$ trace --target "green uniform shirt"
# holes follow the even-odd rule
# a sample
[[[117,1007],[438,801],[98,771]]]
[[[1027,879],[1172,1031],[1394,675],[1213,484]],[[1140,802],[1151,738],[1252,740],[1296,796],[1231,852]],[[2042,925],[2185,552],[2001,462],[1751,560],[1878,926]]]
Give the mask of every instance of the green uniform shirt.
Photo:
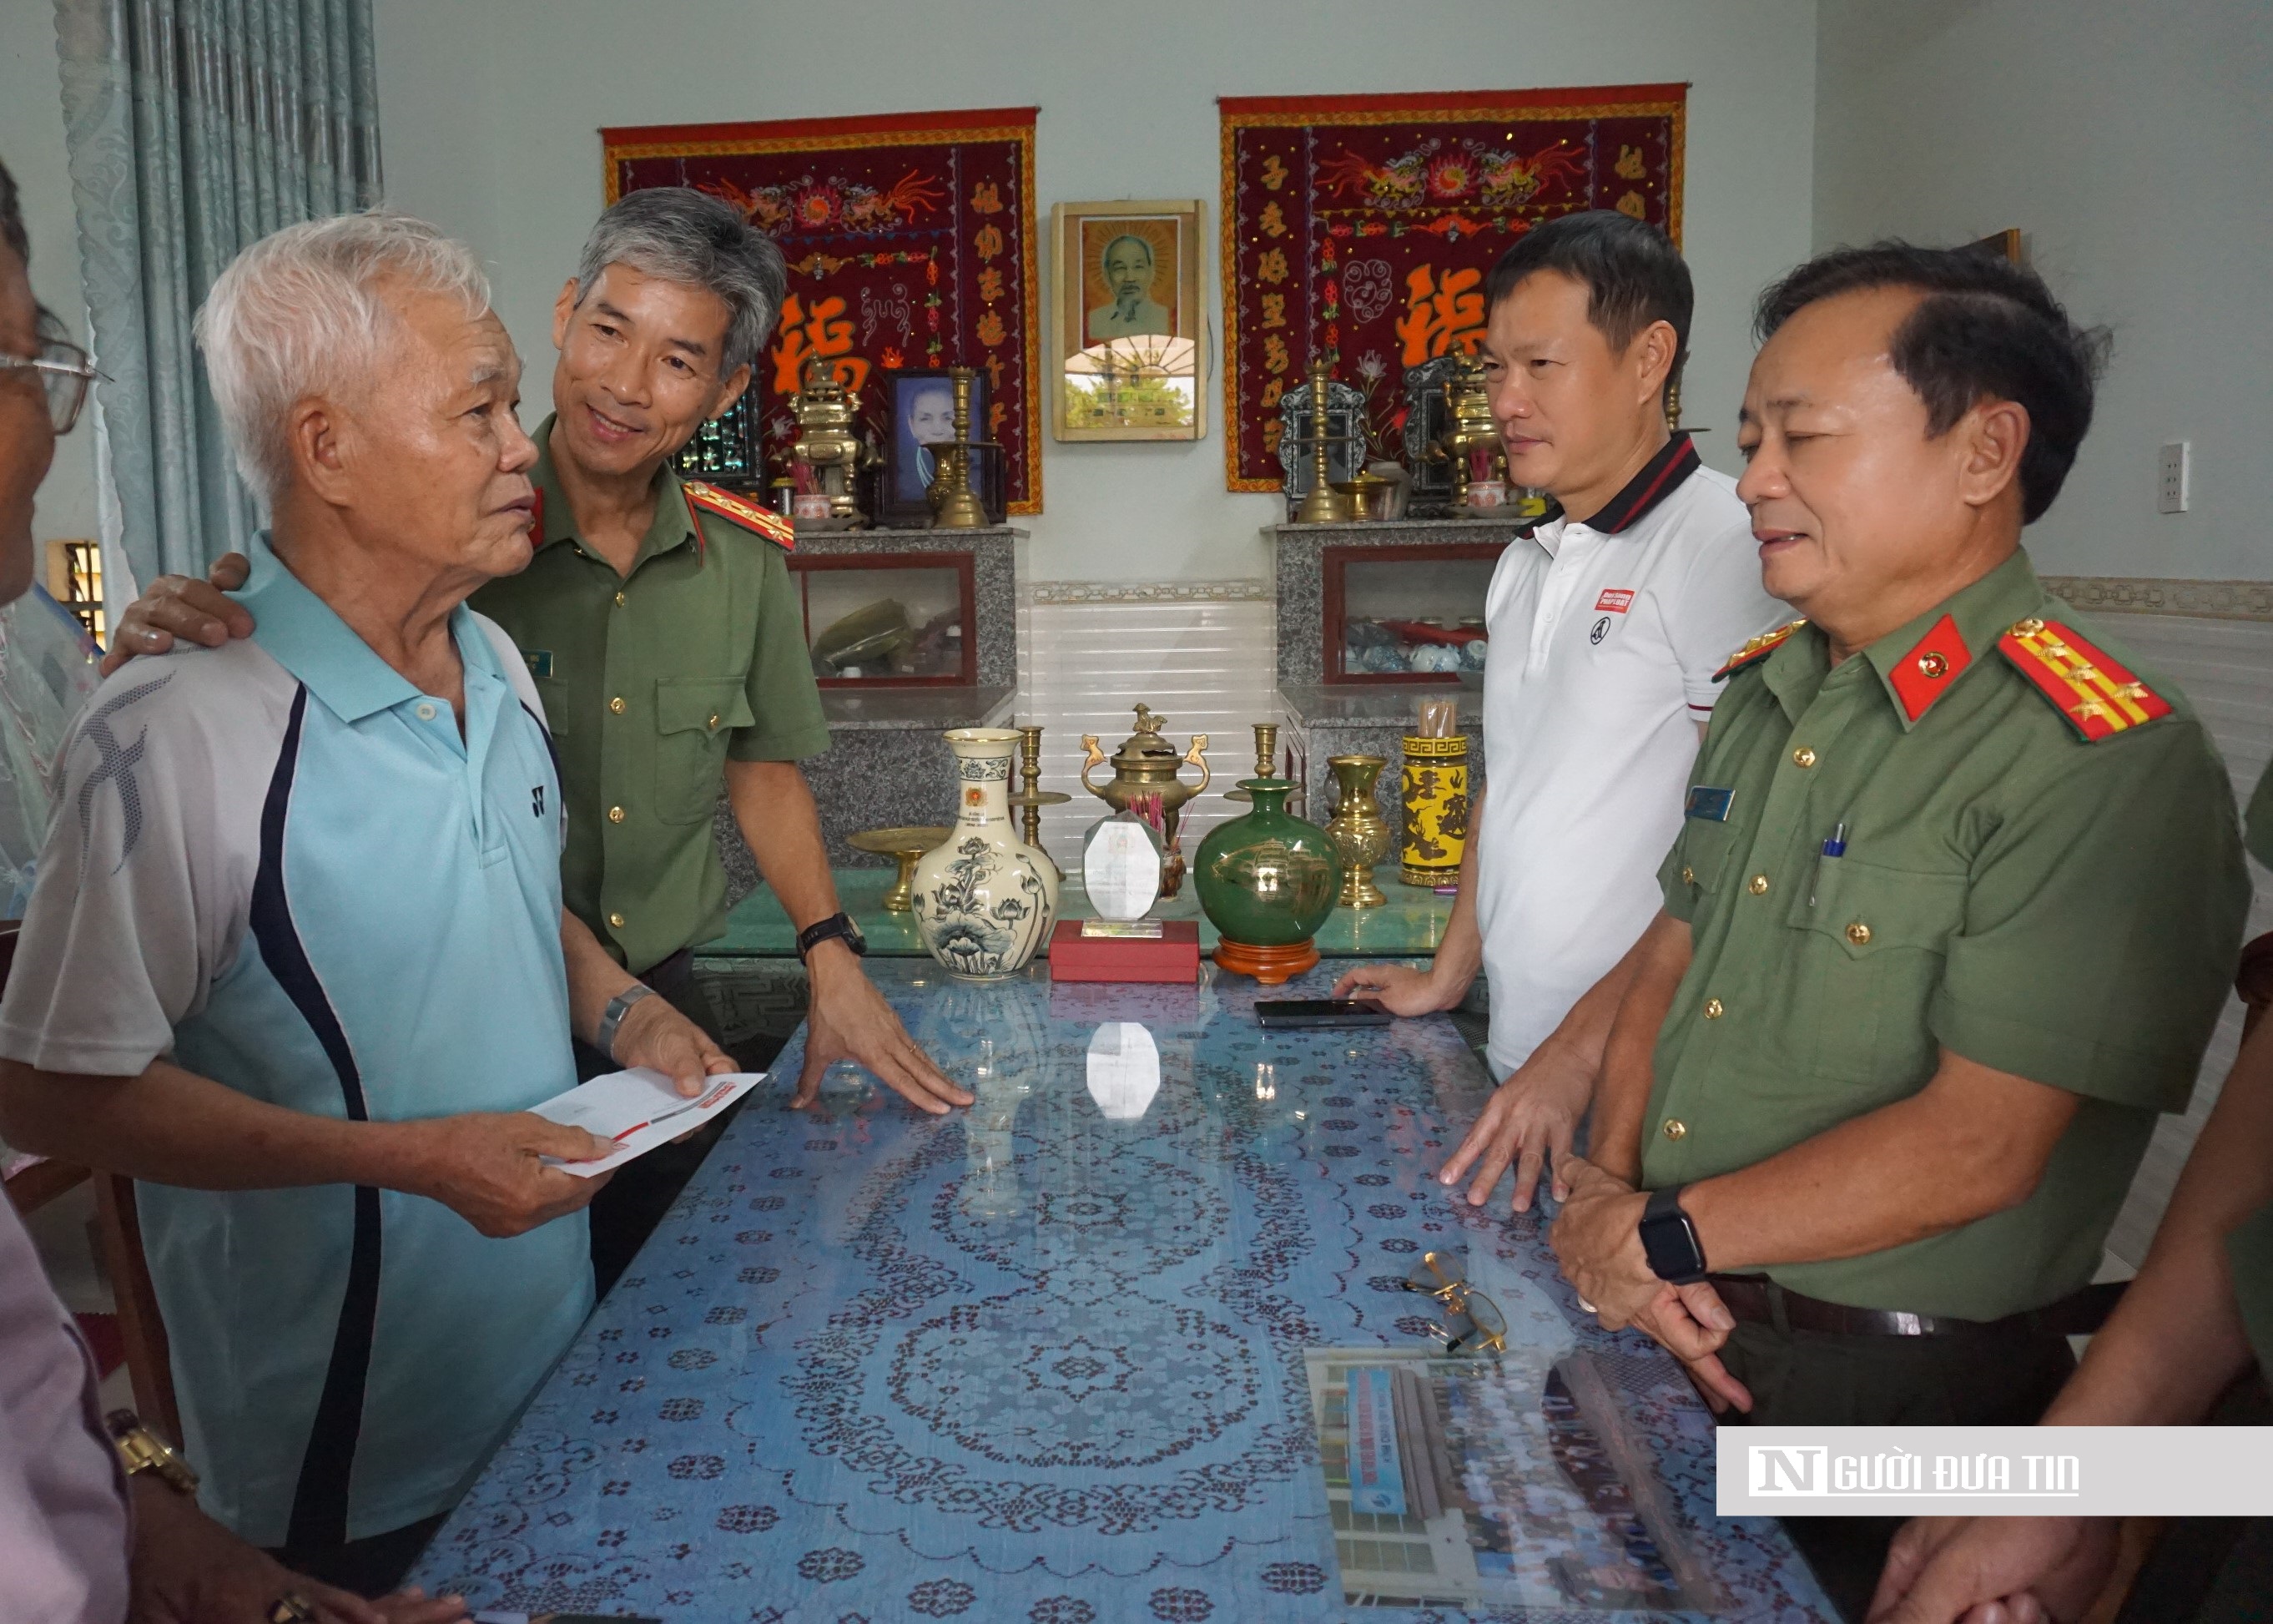
[[[1837,1124],[1917,1093],[1937,1070],[1940,1049],[2079,1094],[2082,1103],[2035,1192],[2017,1207],[1921,1241],[1849,1259],[1772,1267],[1769,1276],[1795,1291],[1848,1304],[1987,1320],[2054,1301],[2089,1282],[2159,1111],[2182,1109],[2225,996],[2248,897],[2230,780],[2202,726],[2168,685],[2149,686],[2178,710],[2090,742],[1996,644],[2017,621],[2067,614],[2021,555],[1834,669],[1822,633],[1805,626],[1728,680],[1692,778],[1690,815],[1660,874],[1668,912],[1691,924],[1694,956],[1658,1041],[1644,1147],[1644,1184],[1661,1189],[1752,1165]],[[1819,855],[1843,820],[1845,854]]]
[[[725,921],[725,878],[711,829],[727,761],[801,760],[830,743],[806,646],[801,610],[781,548],[730,520],[704,511],[699,534],[679,478],[667,466],[657,474],[656,514],[626,579],[581,543],[550,455],[551,417],[535,432],[541,456],[531,474],[540,499],[541,539],[526,571],[484,585],[470,601],[514,638],[536,677],[557,749],[567,816],[564,900],[620,961],[637,970],[720,935]]]

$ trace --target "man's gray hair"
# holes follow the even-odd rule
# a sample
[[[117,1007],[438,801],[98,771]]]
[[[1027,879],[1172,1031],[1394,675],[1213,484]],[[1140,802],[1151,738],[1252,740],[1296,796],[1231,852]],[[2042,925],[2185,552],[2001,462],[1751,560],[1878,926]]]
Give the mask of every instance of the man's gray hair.
[[[321,219],[287,227],[244,248],[217,279],[194,323],[215,401],[246,483],[271,507],[290,477],[292,460],[285,418],[295,403],[315,395],[346,399],[367,388],[386,369],[389,348],[400,342],[402,320],[394,302],[406,293],[455,297],[473,316],[490,308],[490,284],[473,252],[422,220],[383,211]]]
[[[620,264],[649,276],[699,288],[718,296],[730,315],[718,365],[722,380],[746,364],[754,366],[772,331],[786,294],[787,274],[782,254],[773,240],[723,200],[690,188],[658,187],[633,191],[603,213],[584,246],[577,271],[576,302],[580,306],[607,265]]]
[[[1143,252],[1148,267],[1155,265],[1155,256],[1152,245],[1144,237],[1135,233],[1124,233],[1116,236],[1107,243],[1100,257],[1099,265],[1108,262],[1115,249],[1123,243],[1130,243],[1139,247]]]

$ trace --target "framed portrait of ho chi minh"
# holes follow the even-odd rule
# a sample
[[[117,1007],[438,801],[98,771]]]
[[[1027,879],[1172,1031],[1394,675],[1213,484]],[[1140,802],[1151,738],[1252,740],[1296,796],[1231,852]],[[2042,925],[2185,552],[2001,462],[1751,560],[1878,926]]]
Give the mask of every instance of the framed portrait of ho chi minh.
[[[1194,440],[1204,435],[1207,326],[1201,279],[1204,204],[1197,199],[1058,204],[1052,211],[1051,295],[1054,336],[1050,369],[1054,436],[1061,440]]]

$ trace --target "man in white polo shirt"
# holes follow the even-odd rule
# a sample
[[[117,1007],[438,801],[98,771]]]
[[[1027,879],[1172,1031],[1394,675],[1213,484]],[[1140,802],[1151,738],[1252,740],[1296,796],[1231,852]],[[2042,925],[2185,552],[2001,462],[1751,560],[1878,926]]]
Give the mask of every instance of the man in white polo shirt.
[[[1693,297],[1688,267],[1657,229],[1608,211],[1567,215],[1538,227],[1503,255],[1487,281],[1488,329],[1480,354],[1513,482],[1547,490],[1557,505],[1503,552],[1487,597],[1492,656],[1485,677],[1486,793],[1477,800],[1455,908],[1430,969],[1369,965],[1342,977],[1336,996],[1366,990],[1404,1016],[1453,1008],[1482,968],[1491,990],[1488,1060],[1501,1088],[1438,1177],[1451,1184],[1474,1169],[1468,1199],[1480,1205],[1513,1162],[1515,1210],[1527,1210],[1546,1156],[1565,1154],[1593,1093],[1623,979],[1612,975],[1656,912],[1655,867],[1679,829],[1683,788],[1715,695],[1712,676],[1744,638],[1789,618],[1762,590],[1747,516],[1729,477],[1703,468],[1689,436],[1671,430],[1665,405],[1684,361]]]

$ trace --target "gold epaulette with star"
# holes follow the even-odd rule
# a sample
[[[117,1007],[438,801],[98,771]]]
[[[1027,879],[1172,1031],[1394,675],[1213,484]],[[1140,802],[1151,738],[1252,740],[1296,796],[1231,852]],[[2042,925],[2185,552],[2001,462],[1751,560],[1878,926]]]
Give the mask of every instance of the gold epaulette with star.
[[[2030,617],[2015,623],[1999,641],[1999,650],[2045,695],[2081,738],[2095,742],[2172,713],[2173,707],[2134,674],[2072,628],[2059,622]]]
[[[1749,638],[1714,675],[1713,681],[1720,681],[1735,673],[1764,658],[1808,622],[1803,617],[1767,633]]]
[[[682,481],[682,487],[690,509],[711,512],[789,552],[795,547],[795,530],[792,522],[785,516],[732,493],[700,481]]]

